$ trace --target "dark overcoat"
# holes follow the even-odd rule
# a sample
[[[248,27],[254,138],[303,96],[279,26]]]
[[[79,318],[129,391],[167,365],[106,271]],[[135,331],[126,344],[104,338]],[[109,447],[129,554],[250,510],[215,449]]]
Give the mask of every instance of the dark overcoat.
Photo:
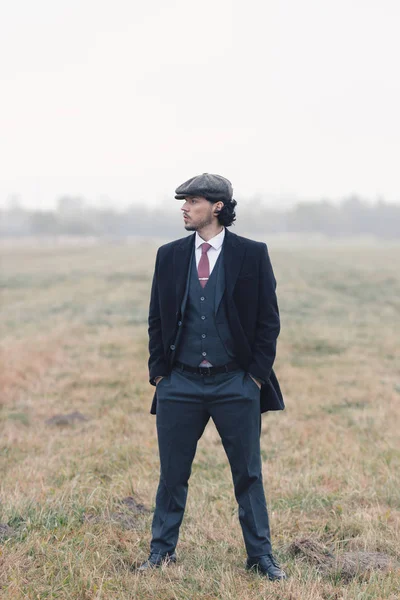
[[[219,282],[220,300],[216,305],[216,323],[218,327],[218,309],[223,302],[233,339],[237,362],[247,372],[266,381],[261,387],[260,400],[260,412],[284,409],[285,405],[277,378],[272,367],[276,353],[276,343],[280,328],[280,323],[276,292],[276,282],[266,244],[237,235],[225,228],[223,263],[224,279]],[[184,318],[185,298],[188,287],[188,274],[195,240],[195,233],[166,244],[158,248],[151,291],[148,325],[149,341],[149,382],[155,386],[154,377],[168,375],[171,371],[179,343],[179,329]],[[156,414],[157,392],[155,391],[150,413]]]

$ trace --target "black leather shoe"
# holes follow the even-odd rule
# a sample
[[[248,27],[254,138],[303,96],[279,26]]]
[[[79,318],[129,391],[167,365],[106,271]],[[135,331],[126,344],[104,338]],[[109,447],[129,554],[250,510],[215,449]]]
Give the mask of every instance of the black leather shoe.
[[[176,563],[176,556],[175,552],[170,554],[151,553],[146,561],[136,568],[135,570],[141,572],[147,571],[147,570],[161,567],[163,565],[167,565],[171,563]]]
[[[264,576],[267,576],[269,580],[274,581],[287,579],[287,575],[280,567],[274,558],[272,554],[268,554],[257,558],[247,558],[246,569],[249,570],[253,570]]]

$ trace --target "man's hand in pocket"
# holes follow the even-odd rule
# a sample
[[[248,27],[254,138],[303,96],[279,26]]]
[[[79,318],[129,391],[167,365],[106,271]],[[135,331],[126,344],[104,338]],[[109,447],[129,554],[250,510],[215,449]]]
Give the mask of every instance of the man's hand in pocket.
[[[249,373],[250,376],[259,388],[260,390],[261,388],[261,383],[257,380]]]

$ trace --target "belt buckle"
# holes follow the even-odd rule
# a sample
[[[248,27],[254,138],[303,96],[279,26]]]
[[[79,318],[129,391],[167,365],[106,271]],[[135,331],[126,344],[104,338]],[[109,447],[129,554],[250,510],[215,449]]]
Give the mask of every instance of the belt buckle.
[[[212,368],[209,366],[201,366],[197,368],[201,369],[200,370],[200,374],[203,375],[208,375],[210,376],[211,374],[210,369]]]

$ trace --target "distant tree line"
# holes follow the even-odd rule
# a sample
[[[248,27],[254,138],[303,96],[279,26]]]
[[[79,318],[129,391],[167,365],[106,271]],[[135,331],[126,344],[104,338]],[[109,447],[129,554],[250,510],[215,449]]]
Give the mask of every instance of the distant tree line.
[[[19,236],[43,236],[56,235],[125,237],[133,235],[152,236],[184,236],[183,224],[176,206],[171,204],[152,208],[144,206],[133,205],[121,212],[110,208],[102,208],[90,206],[80,197],[64,196],[58,199],[56,210],[28,210],[22,207],[17,199],[11,201],[7,208],[0,210],[0,237]],[[357,196],[352,196],[337,203],[326,200],[315,202],[301,202],[286,211],[267,209],[260,198],[250,201],[237,202],[237,231],[260,233],[317,233],[332,237],[339,237],[361,235],[371,235],[384,239],[400,238],[400,204],[391,204],[381,200],[372,203]]]

